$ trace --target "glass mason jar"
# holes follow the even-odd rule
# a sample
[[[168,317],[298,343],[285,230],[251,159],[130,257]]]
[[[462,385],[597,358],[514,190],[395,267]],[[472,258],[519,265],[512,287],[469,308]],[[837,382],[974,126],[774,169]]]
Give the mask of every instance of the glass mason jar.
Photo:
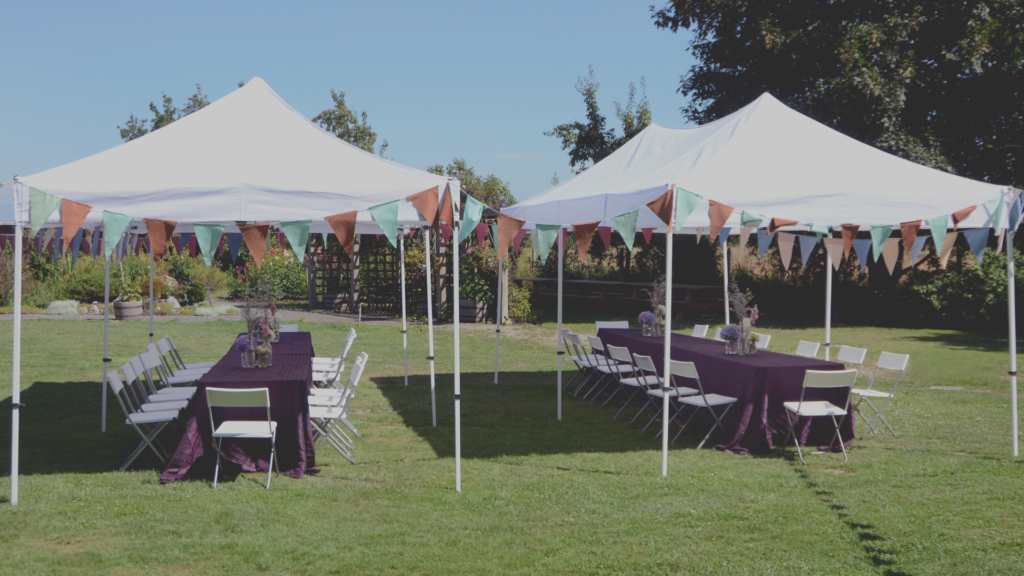
[[[748,355],[755,355],[757,351],[757,348],[756,343],[752,338],[748,343]]]
[[[748,337],[744,336],[737,341],[737,354],[743,356],[748,355]]]
[[[247,346],[247,350],[243,353],[242,368],[254,368],[256,365],[255,350],[251,342]]]
[[[726,354],[733,355],[737,354],[738,348],[738,344],[736,340],[726,340],[725,343]]]
[[[642,327],[642,335],[646,337],[651,337],[653,332],[652,331],[652,325],[650,324],[643,324]]]

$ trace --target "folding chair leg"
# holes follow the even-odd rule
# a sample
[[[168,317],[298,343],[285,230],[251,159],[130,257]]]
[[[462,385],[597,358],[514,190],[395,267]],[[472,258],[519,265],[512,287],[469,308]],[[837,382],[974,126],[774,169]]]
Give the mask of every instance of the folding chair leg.
[[[678,438],[683,432],[689,423],[699,410],[699,407],[695,406],[691,415],[686,421],[680,429],[670,444],[674,445]],[[681,407],[679,414],[682,414],[682,409]]]
[[[709,409],[716,420],[716,423],[707,434],[698,446],[697,449],[700,450],[717,427],[721,427],[724,432],[724,426],[720,426],[721,424],[720,419],[725,417],[727,413],[732,406],[730,403],[722,413],[721,417],[715,414],[713,408],[709,407]]]
[[[786,442],[787,443],[790,436],[792,436],[795,444],[798,451],[798,455],[801,462],[806,465],[806,463],[802,457],[802,453],[797,436],[795,434],[795,425],[798,419],[792,418],[791,414],[788,410],[786,411],[787,417],[788,422],[789,420],[790,426],[789,431],[787,435]],[[785,450],[785,443],[783,446],[783,450]]]
[[[143,439],[139,445],[121,466],[119,471],[122,472],[144,451],[147,446],[155,453],[162,463],[166,464],[166,459],[153,444],[153,442],[157,435],[166,427],[167,422],[156,424],[148,434],[144,433],[138,426],[133,423],[133,426]]]
[[[217,457],[215,467],[214,477],[213,484],[213,489],[216,489],[219,475],[220,462],[221,458],[221,439],[218,437],[216,451],[217,449]]]
[[[845,445],[843,443],[839,427],[840,425],[836,420],[834,415],[831,416],[835,429],[835,436],[833,439],[833,444],[837,437],[844,455],[844,461],[848,462],[848,455],[845,449]],[[830,444],[829,449],[831,451],[832,444]]]
[[[893,429],[888,423],[882,414],[885,408],[891,399],[891,397],[887,397],[885,402],[882,404],[881,408],[876,408],[869,400],[865,399],[865,400],[875,413],[874,417],[868,427],[873,431],[876,431],[873,425],[876,421],[880,419],[894,436],[898,440],[898,436]]]
[[[658,407],[657,411],[653,417],[649,421],[647,425],[642,429],[642,433],[646,433],[647,429],[656,421],[663,411],[661,407]]]
[[[629,425],[632,425],[641,414],[643,414],[646,409],[652,404],[649,396],[645,394],[647,400],[641,408],[634,417],[630,420]]]
[[[633,393],[633,394],[628,397],[626,401],[620,409],[613,418],[613,421],[617,419],[617,418],[621,413],[632,401],[635,397],[637,393],[639,393],[641,389],[638,387]]]
[[[605,402],[601,405],[602,408],[606,406],[611,400],[613,398],[623,389],[621,385],[613,391],[608,397]]]
[[[271,439],[272,444],[271,451],[270,460],[268,464],[268,472],[267,483],[265,489],[269,489],[271,479],[272,471],[278,466],[275,460],[276,446],[276,430]],[[279,469],[278,472],[280,474]]]

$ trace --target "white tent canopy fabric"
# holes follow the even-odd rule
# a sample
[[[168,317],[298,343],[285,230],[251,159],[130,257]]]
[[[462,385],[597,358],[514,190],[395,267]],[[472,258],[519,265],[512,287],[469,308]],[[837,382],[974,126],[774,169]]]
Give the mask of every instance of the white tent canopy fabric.
[[[142,218],[155,218],[183,223],[206,222],[259,222],[316,219],[358,209],[357,221],[370,222],[369,207],[399,199],[399,223],[423,222],[407,196],[437,186],[442,196],[449,178],[398,164],[359,149],[317,126],[287,104],[259,77],[251,82],[202,109],[138,139],[72,163],[19,179],[15,195],[18,222],[29,223],[28,186],[93,207],[85,223],[101,223],[103,209]],[[59,209],[47,222],[59,226]]]
[[[967,228],[991,225],[990,217],[979,205],[1000,195],[1010,198],[1013,188],[967,179],[907,161],[855,140],[790,109],[767,93],[744,108],[715,122],[693,128],[668,128],[653,124],[603,160],[568,181],[501,212],[534,223],[568,225],[574,223],[600,221],[607,224],[614,217],[644,206],[665,192],[667,185],[675,185],[705,198],[685,222],[676,222],[676,229],[709,226],[708,200],[715,200],[736,209],[724,225],[738,231],[742,211],[810,223],[833,225],[889,225],[946,215],[975,204],[979,207],[959,225]],[[649,210],[640,210],[638,228],[664,229],[664,224]]]

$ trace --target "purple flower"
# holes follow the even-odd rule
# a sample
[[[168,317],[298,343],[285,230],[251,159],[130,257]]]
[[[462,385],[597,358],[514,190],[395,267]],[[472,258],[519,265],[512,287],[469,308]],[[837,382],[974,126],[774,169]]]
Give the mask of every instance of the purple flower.
[[[751,309],[750,314],[751,325],[755,324],[759,317],[759,311],[757,306],[756,305]]]
[[[645,311],[640,313],[638,317],[638,322],[643,325],[653,325],[656,319],[653,313],[649,311]]]
[[[271,303],[270,308],[271,314],[276,313],[277,308],[276,303]]]
[[[735,325],[731,324],[724,327],[721,332],[721,338],[725,340],[731,341],[735,341],[740,338],[742,333],[740,328]]]
[[[237,352],[242,353],[246,351],[248,344],[248,335],[241,335],[236,338],[233,347]]]

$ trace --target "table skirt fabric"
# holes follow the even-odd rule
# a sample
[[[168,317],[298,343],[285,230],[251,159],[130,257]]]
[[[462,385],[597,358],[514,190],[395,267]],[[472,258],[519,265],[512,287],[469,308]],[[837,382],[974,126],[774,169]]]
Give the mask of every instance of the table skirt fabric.
[[[768,452],[772,446],[784,446],[789,426],[783,402],[799,400],[806,370],[845,370],[844,364],[759,350],[754,356],[726,355],[724,342],[672,333],[671,356],[673,360],[694,362],[705,392],[739,398],[723,420],[728,441],[714,447],[718,450],[744,454]],[[650,356],[662,374],[664,341],[662,337],[643,337],[640,330],[627,329],[601,329],[598,334],[604,344],[625,347],[632,353]],[[796,424],[796,433],[802,444],[828,446],[834,435],[834,426],[829,418],[804,418]],[[809,389],[804,400],[825,400],[840,406],[847,397],[848,389]],[[845,418],[840,428],[844,443],[848,446],[854,437],[855,424],[851,413]],[[701,409],[689,425],[707,431],[714,421],[706,409]],[[696,382],[677,379],[677,385],[696,388]],[[725,407],[717,407],[716,411],[720,416]]]
[[[161,478],[161,483],[192,478],[212,479],[216,456],[205,392],[206,387],[235,388],[269,388],[271,418],[277,422],[276,454],[277,466],[284,475],[296,478],[317,472],[312,427],[309,415],[308,395],[312,385],[311,359],[313,351],[309,333],[281,333],[281,342],[274,344],[273,367],[257,369],[242,369],[240,354],[232,349],[199,381],[197,391],[187,407],[188,416],[180,442]],[[268,471],[270,440],[239,440],[225,439],[222,443],[222,468],[228,472],[247,472]],[[227,419],[262,420],[266,418],[265,408],[214,408],[215,424]]]

